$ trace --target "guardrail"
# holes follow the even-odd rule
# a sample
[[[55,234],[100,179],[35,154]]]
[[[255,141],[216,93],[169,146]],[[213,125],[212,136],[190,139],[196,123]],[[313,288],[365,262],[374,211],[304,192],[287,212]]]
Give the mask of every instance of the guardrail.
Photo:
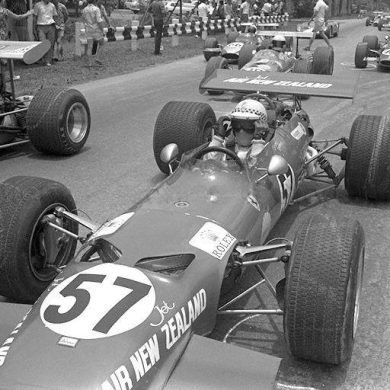
[[[163,37],[172,37],[172,46],[178,46],[178,37],[181,35],[201,35],[204,40],[209,33],[222,32],[228,33],[232,29],[240,28],[241,20],[238,18],[233,19],[229,18],[226,19],[209,19],[206,21],[195,21],[184,23],[174,23],[164,26],[163,33]],[[130,26],[124,26],[104,29],[104,41],[111,42],[125,40],[131,40],[131,50],[134,51],[138,49],[138,39],[149,38],[154,37],[155,32],[153,26],[139,26],[138,21],[132,20]],[[276,28],[280,24],[289,21],[289,14],[284,15],[262,16],[253,16],[249,17],[249,21],[254,23],[261,28]],[[80,56],[84,55],[86,51],[87,39],[83,23],[77,22],[75,25],[75,55]]]

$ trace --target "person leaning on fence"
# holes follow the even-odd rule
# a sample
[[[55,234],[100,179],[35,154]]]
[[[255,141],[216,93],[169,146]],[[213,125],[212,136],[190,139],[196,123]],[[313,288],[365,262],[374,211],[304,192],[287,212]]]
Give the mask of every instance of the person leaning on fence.
[[[82,11],[82,18],[85,26],[85,30],[87,38],[87,50],[88,66],[91,68],[93,57],[96,65],[102,65],[100,59],[102,51],[102,46],[104,45],[103,20],[101,15],[100,10],[95,4],[97,0],[88,0],[88,4]]]
[[[161,0],[155,0],[150,4],[149,12],[152,14],[154,29],[155,46],[154,55],[161,55],[161,44],[163,29],[164,22],[164,18],[166,14],[165,6]]]
[[[63,60],[63,45],[65,30],[65,25],[69,17],[67,8],[64,4],[59,2],[59,0],[51,0],[55,6],[57,11],[57,16],[54,17],[55,22],[56,34],[54,48],[53,59],[54,61]]]
[[[55,41],[55,37],[56,31],[54,18],[58,15],[54,4],[47,0],[43,0],[38,2],[34,6],[34,29],[33,27],[34,32],[37,36],[39,41],[49,40],[51,45],[49,50],[43,58],[43,60],[47,66],[51,66],[51,63],[53,55],[53,50]]]

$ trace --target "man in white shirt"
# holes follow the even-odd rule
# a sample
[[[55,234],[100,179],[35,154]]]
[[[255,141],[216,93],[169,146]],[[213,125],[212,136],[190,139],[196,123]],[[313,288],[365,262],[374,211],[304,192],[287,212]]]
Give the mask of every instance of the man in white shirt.
[[[310,39],[309,46],[304,49],[306,50],[310,50],[315,38],[318,33],[325,41],[327,45],[331,48],[332,47],[328,38],[325,34],[325,26],[326,14],[328,10],[328,6],[324,0],[313,0],[317,2],[316,3],[313,11],[313,15],[309,22],[310,23],[314,19],[313,35]]]
[[[205,4],[205,0],[201,0],[198,6],[198,15],[200,19],[201,17],[203,21],[206,22],[208,18],[208,7],[206,3]]]

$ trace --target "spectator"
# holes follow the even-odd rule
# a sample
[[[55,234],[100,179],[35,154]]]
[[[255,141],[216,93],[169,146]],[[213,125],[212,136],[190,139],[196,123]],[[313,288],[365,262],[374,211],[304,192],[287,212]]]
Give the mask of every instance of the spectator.
[[[207,21],[208,17],[208,7],[205,2],[205,0],[200,0],[200,4],[198,6],[198,14],[202,21]]]
[[[154,55],[161,55],[161,45],[163,29],[164,22],[164,18],[166,14],[165,7],[161,0],[154,0],[150,6],[150,11],[152,15],[153,19],[153,23],[155,30],[155,46]]]
[[[102,17],[105,22],[107,27],[110,27],[110,22],[108,14],[104,5],[104,1],[102,0],[98,0],[97,2],[97,6],[99,7],[101,14]]]
[[[12,40],[25,41],[29,40],[27,27],[27,23],[26,18],[18,19],[8,18],[8,26],[9,38]],[[7,0],[5,3],[6,8],[10,11],[17,15],[21,15],[25,14],[28,10],[28,8],[26,0]]]
[[[35,4],[34,9],[34,26],[33,31],[37,34],[39,41],[49,40],[51,44],[50,49],[43,58],[43,60],[47,66],[51,66],[56,31],[54,18],[58,15],[55,6],[48,0],[41,0]]]
[[[226,0],[226,2],[224,8],[225,17],[228,18],[230,17],[231,18],[233,14],[232,5],[232,1],[230,0]]]
[[[215,16],[218,19],[225,19],[225,13],[224,0],[219,0],[219,3],[217,9],[216,7]]]
[[[248,22],[249,20],[250,4],[248,0],[244,0],[241,5],[240,7],[241,17],[241,22]]]
[[[33,11],[29,11],[21,15],[18,15],[9,10],[6,6],[6,4],[5,0],[0,0],[0,40],[8,40],[9,38],[8,26],[7,19],[13,19],[18,20],[26,18],[33,13],[31,12]]]
[[[55,5],[57,13],[57,17],[54,17],[55,22],[56,34],[54,48],[53,59],[54,61],[63,60],[63,45],[65,29],[65,25],[69,17],[67,9],[65,5],[57,0],[51,0],[54,5]]]
[[[104,46],[103,21],[100,10],[95,4],[97,0],[88,0],[87,5],[82,11],[82,16],[85,27],[87,39],[87,50],[88,66],[90,67],[93,65],[92,60],[94,57],[96,65],[103,65],[100,60],[102,49],[103,44]]]
[[[284,15],[285,13],[285,2],[281,0],[281,1],[278,2],[277,9],[277,14],[280,15]]]
[[[304,50],[310,51],[315,38],[318,32],[325,41],[328,47],[332,48],[329,40],[325,33],[325,23],[327,12],[329,8],[327,4],[322,0],[313,0],[313,4],[316,1],[313,11],[313,15],[309,22],[310,23],[313,19],[314,21],[313,34],[309,41],[309,45]]]
[[[266,1],[263,6],[261,10],[262,15],[265,16],[270,16],[272,12],[272,4],[268,1],[266,0]]]

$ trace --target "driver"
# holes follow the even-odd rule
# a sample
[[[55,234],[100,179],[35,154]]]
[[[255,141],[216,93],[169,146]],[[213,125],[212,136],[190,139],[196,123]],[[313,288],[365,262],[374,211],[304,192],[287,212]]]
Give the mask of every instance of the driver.
[[[285,50],[286,48],[286,40],[284,36],[282,35],[275,35],[272,40],[272,48],[273,50],[281,52]]]
[[[248,157],[253,158],[263,150],[269,130],[267,120],[268,118],[266,109],[262,103],[253,99],[246,99],[238,103],[230,115],[219,119],[219,123],[212,140],[208,146],[214,146],[225,147],[235,152],[243,163]],[[226,155],[217,152],[213,152],[209,158],[225,158]]]

